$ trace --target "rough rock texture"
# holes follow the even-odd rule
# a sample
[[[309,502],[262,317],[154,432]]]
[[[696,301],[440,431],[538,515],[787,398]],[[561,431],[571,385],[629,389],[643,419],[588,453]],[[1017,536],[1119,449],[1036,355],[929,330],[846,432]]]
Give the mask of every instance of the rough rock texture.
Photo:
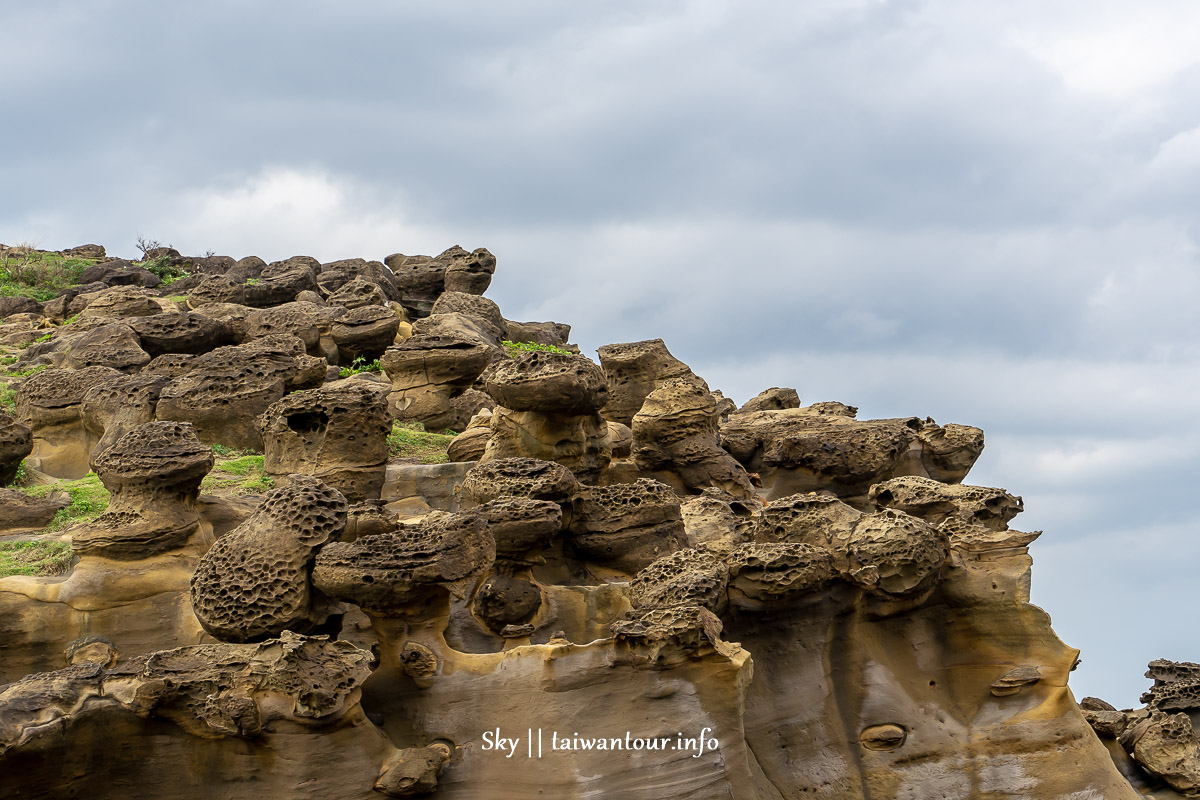
[[[661,339],[640,342],[606,345],[599,348],[598,354],[608,382],[610,399],[602,411],[605,418],[629,426],[649,395],[669,381],[676,379],[703,386],[703,381],[696,376],[687,365],[672,356]]]
[[[480,463],[469,470],[462,484],[463,491],[473,503],[480,505],[499,499],[517,497],[551,501],[565,507],[571,505],[579,495],[580,489],[577,479],[566,467],[558,464],[530,458],[507,458]]]
[[[858,421],[838,407],[828,409],[813,407],[733,415],[720,429],[721,445],[750,472],[759,474],[767,499],[803,492],[827,490],[862,503],[870,486],[894,477],[913,475],[951,483],[960,482],[983,449],[983,433],[979,429],[955,424],[940,426],[928,419],[910,418]]]
[[[0,488],[0,533],[8,533],[20,531],[34,531],[43,528],[53,520],[59,510],[70,505],[70,499],[66,494],[61,492],[42,498],[35,498],[17,489]]]
[[[4,688],[0,697],[0,792],[7,797],[89,797],[110,800],[129,796],[129,786],[137,786],[141,795],[183,800],[196,797],[199,785],[222,786],[220,796],[240,800],[274,797],[368,798],[381,796],[371,789],[405,760],[365,718],[359,700],[362,686],[371,671],[372,655],[346,642],[288,634],[260,644],[195,645],[162,651],[110,665],[85,661],[59,671],[34,675]],[[405,797],[402,791],[388,790],[383,795]],[[114,748],[114,742],[129,743],[129,747]],[[392,779],[392,788],[408,783]]]
[[[486,519],[488,528],[495,542],[496,558],[519,562],[549,545],[554,536],[561,530],[563,517],[562,507],[556,502],[525,497],[505,497],[482,504],[476,510]]]
[[[388,406],[398,418],[422,422],[428,430],[463,429],[477,409],[469,410],[454,403],[465,394],[496,354],[484,338],[461,331],[449,331],[444,334],[415,335],[389,348],[380,359],[384,372],[393,384]]]
[[[773,387],[764,391],[747,402],[737,409],[738,413],[750,413],[760,411],[800,408],[800,400],[797,390],[790,388]]]
[[[106,367],[96,366],[78,370],[48,369],[24,379],[16,390],[17,420],[31,428],[33,450],[29,457],[30,465],[53,477],[73,479],[81,478],[87,473],[90,452],[99,438],[88,432],[80,416],[83,398],[93,386],[119,376],[120,372]]]
[[[124,372],[135,372],[148,364],[152,357],[141,348],[141,341],[129,325],[115,323],[102,325],[85,332],[74,335],[63,341],[61,366],[76,370],[94,366],[104,366]]]
[[[314,389],[291,393],[268,408],[258,422],[264,446],[264,469],[281,486],[286,485],[293,474],[311,475],[340,492],[351,502],[379,497],[385,478],[388,454],[386,438],[392,427],[392,419],[388,413],[384,386],[379,389],[364,381],[347,380]]]
[[[369,362],[380,358],[396,339],[402,320],[388,307],[379,305],[365,305],[351,309],[347,314],[334,320],[331,327],[331,336],[341,362],[350,363],[359,358]]]
[[[288,630],[309,629],[324,621],[328,610],[315,603],[310,578],[312,563],[317,550],[340,536],[347,519],[347,502],[340,493],[311,476],[293,476],[289,486],[270,491],[252,516],[216,543],[199,562],[191,582],[191,597],[196,616],[209,634],[224,641],[243,642],[261,640]]]
[[[465,580],[487,569],[495,559],[495,544],[488,530],[487,518],[474,511],[436,518],[392,533],[363,537],[349,543],[339,541],[324,548],[318,554],[313,572],[313,584],[327,596],[354,603],[367,610],[378,611],[399,610],[409,606],[416,608],[429,601],[430,594],[446,593],[445,587]]]
[[[658,558],[687,546],[687,539],[680,509],[680,499],[669,486],[649,479],[641,479],[635,483],[586,488],[582,491],[576,514],[570,521],[571,547],[586,559],[617,568],[629,574],[637,572]]]
[[[718,444],[718,415],[712,395],[704,388],[686,380],[674,379],[664,383],[648,395],[632,421],[633,439],[633,459],[638,468],[670,481],[683,491],[697,493],[708,487],[718,487],[737,496],[749,497],[755,493],[745,469]]]
[[[80,313],[80,319],[102,318],[107,319],[116,319],[157,315],[163,311],[154,294],[144,289],[132,286],[120,286],[103,291],[88,299],[87,305]]]
[[[326,366],[323,360],[307,356],[299,339],[287,335],[266,337],[245,345],[222,347],[195,358],[189,365],[189,369],[165,387],[160,396],[156,412],[159,419],[169,419],[193,423],[201,441],[239,448],[262,450],[262,439],[256,422],[270,405],[283,397],[286,391],[305,387],[323,380]]]
[[[112,496],[107,510],[95,520],[70,530],[73,550],[82,555],[96,555],[111,559],[136,560],[183,546],[201,529],[196,505],[201,481],[215,463],[211,450],[198,441],[189,425],[171,422],[151,422],[135,428],[124,435],[94,460],[95,472]]]
[[[0,410],[0,486],[7,486],[12,482],[23,459],[33,451],[33,442],[31,428],[27,425],[21,423]]]
[[[166,313],[142,317],[129,321],[129,326],[138,337],[141,348],[153,358],[165,354],[201,354],[220,346],[233,344],[234,335],[232,326],[227,321],[192,312],[184,313]]]
[[[90,454],[93,458],[111,447],[124,435],[138,426],[153,421],[158,400],[162,390],[171,381],[167,375],[143,372],[132,375],[124,375],[103,381],[93,386],[84,394],[80,409],[80,417],[86,430],[98,439]]]

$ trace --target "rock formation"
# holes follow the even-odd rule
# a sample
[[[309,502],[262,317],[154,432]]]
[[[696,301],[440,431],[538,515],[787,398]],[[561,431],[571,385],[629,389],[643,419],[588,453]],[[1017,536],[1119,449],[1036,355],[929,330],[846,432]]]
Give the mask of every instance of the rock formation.
[[[189,274],[164,288],[146,266],[110,259],[90,245],[85,281],[47,302],[0,300],[0,346],[16,413],[0,413],[0,484],[0,528],[1,544],[57,548],[61,574],[0,575],[0,794],[6,797],[185,798],[557,797],[896,800],[903,798],[1175,798],[1200,794],[1200,665],[1152,661],[1145,709],[1119,710],[1091,697],[1077,705],[1066,683],[1079,655],[1055,637],[1046,613],[1029,602],[1032,533],[1009,528],[1024,500],[1004,490],[962,483],[984,447],[979,429],[914,417],[863,421],[844,403],[802,405],[796,389],[772,387],[738,407],[655,340],[602,346],[597,365],[569,343],[569,325],[512,322],[484,295],[497,266],[491,252],[454,247],[435,257],[394,254],[381,261],[189,257],[164,247],[155,258]],[[83,483],[107,500],[83,499]]]

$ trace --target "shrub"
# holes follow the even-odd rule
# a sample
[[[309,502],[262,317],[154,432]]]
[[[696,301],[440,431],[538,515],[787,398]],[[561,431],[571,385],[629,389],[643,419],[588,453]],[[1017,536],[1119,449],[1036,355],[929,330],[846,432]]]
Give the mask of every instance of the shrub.
[[[511,357],[521,352],[550,352],[571,355],[575,354],[558,346],[541,344],[540,343],[516,342],[505,340],[502,344],[507,354]]]
[[[368,363],[364,358],[360,356],[354,359],[350,365],[342,368],[339,372],[339,377],[344,378],[348,377],[352,375],[366,372],[375,373],[382,373],[382,367],[378,358]]]

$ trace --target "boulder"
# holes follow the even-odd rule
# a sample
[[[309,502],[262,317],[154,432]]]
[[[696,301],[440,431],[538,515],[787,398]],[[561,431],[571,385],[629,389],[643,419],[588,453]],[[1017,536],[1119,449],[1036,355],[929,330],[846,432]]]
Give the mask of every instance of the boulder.
[[[90,453],[99,438],[87,430],[81,418],[81,408],[84,397],[93,386],[121,376],[116,370],[106,367],[93,366],[78,370],[62,369],[47,369],[25,379],[17,386],[16,399],[17,420],[31,428],[33,449],[29,456],[30,465],[53,477],[67,479],[81,479],[88,471]]]
[[[689,367],[670,353],[661,338],[639,342],[604,345],[598,351],[601,365],[606,375],[609,389],[609,400],[602,412],[605,418],[629,426],[649,395],[669,380],[683,380],[696,385],[704,385]]]
[[[340,492],[352,503],[379,497],[384,482],[388,458],[387,437],[392,427],[392,419],[387,410],[386,389],[381,390],[364,381],[346,380],[318,388],[290,393],[266,409],[258,424],[264,447],[264,469],[280,485],[286,485],[292,475],[311,475]]]
[[[277,636],[285,630],[299,631],[321,625],[330,611],[314,595],[311,580],[312,562],[318,550],[339,538],[348,518],[345,497],[312,476],[295,476],[288,485],[269,492],[254,514],[234,530],[219,539],[200,561],[191,581],[191,599],[197,617],[208,633],[223,641],[248,642]]]
[[[234,343],[233,326],[226,320],[192,312],[182,313],[166,313],[132,319],[128,324],[140,341],[141,347],[152,359],[164,354],[186,354],[197,355]]]
[[[0,487],[11,485],[24,458],[33,452],[33,441],[31,429],[28,425],[19,422],[3,411],[0,411]]]
[[[575,515],[570,520],[570,545],[585,560],[597,562],[633,575],[657,559],[687,546],[687,538],[682,519],[680,499],[669,486],[649,479],[639,479],[636,483],[582,488]]]
[[[359,357],[367,361],[379,359],[395,341],[402,320],[388,307],[380,305],[364,305],[352,308],[349,312],[333,321],[331,328],[331,338],[337,349],[339,363],[351,363]]]

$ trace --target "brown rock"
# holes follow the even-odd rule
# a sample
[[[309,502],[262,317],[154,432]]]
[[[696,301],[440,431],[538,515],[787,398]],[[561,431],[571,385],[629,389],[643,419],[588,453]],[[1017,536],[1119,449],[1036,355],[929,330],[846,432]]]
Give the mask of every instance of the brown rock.
[[[0,486],[8,486],[14,479],[23,459],[33,452],[33,442],[31,428],[17,421],[4,412],[0,410]]]
[[[681,516],[679,497],[667,485],[648,479],[641,479],[635,483],[586,488],[582,490],[576,514],[570,521],[571,546],[585,558],[616,568],[632,575],[659,558],[687,546],[687,539]]]
[[[601,364],[607,377],[610,399],[602,411],[605,418],[631,427],[633,418],[640,410],[645,400],[650,394],[669,381],[679,379],[707,388],[703,381],[696,376],[687,365],[672,356],[661,339],[601,346],[598,351]]]
[[[383,392],[364,381],[348,380],[314,389],[295,392],[274,403],[265,411],[258,424],[264,447],[264,470],[282,486],[287,484],[291,475],[311,475],[340,492],[351,502],[379,497],[385,476],[388,456],[387,440],[393,424]]]
[[[317,550],[340,537],[347,519],[347,505],[343,495],[310,476],[294,476],[289,485],[270,491],[254,514],[233,531],[223,537],[201,558],[191,582],[191,596],[195,614],[208,633],[224,641],[244,642],[259,640],[287,631],[311,627],[323,621],[327,612],[315,603],[310,575]]]

